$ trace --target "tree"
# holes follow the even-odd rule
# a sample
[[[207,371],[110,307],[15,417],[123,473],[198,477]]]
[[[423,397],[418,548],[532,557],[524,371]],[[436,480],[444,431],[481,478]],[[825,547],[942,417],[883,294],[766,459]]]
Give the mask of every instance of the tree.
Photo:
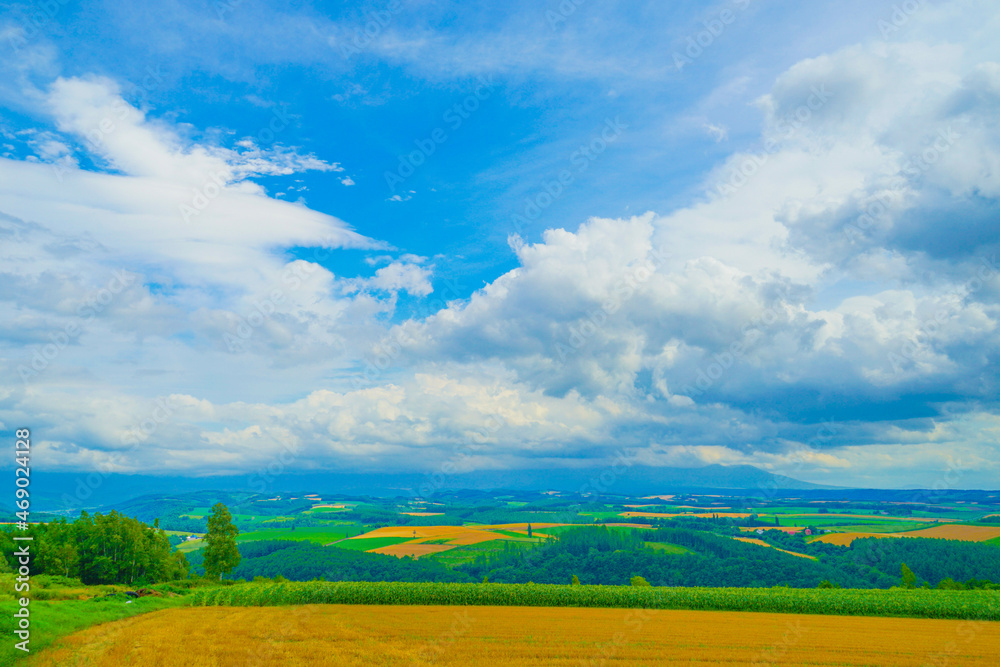
[[[581,583],[578,576],[575,573],[572,577],[572,585],[580,585]]]
[[[212,513],[207,522],[207,533],[205,537],[206,546],[204,550],[204,566],[207,577],[215,579],[221,579],[222,575],[228,573],[239,564],[241,558],[235,538],[239,534],[239,530],[232,522],[232,517],[228,509],[223,503],[219,502],[212,509]]]
[[[906,588],[916,588],[916,576],[905,563],[902,563],[901,570],[902,585]]]
[[[532,530],[531,525],[532,524],[528,523],[527,528],[527,535],[529,538],[532,537]]]
[[[647,587],[652,586],[641,576],[633,576],[630,580],[630,585],[638,587]]]

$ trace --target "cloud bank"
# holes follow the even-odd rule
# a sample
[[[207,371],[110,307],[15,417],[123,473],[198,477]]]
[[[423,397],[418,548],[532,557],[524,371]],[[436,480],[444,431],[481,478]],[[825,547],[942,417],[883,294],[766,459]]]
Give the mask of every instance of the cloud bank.
[[[998,397],[1000,366],[1000,54],[989,39],[925,39],[927,26],[975,21],[983,35],[998,19],[956,2],[913,16],[912,36],[852,44],[800,61],[778,75],[754,104],[764,119],[752,148],[732,153],[704,176],[704,196],[675,209],[619,218],[598,217],[546,231],[536,243],[510,236],[517,266],[474,292],[412,317],[399,315],[400,302],[434,299],[434,260],[403,254],[334,217],[270,195],[260,181],[270,175],[341,171],[339,164],[277,144],[265,149],[251,138],[223,144],[127,103],[113,80],[95,76],[57,77],[26,97],[52,125],[31,135],[32,159],[0,157],[0,366],[0,418],[9,429],[27,424],[43,434],[35,464],[59,469],[225,473],[255,470],[291,450],[299,469],[435,471],[580,465],[607,460],[626,446],[646,465],[752,464],[814,482],[880,486],[931,485],[947,470],[959,470],[958,486],[989,486],[1000,474]],[[374,275],[337,275],[325,260],[349,249],[366,253]],[[427,44],[402,41],[392,34],[377,47],[399,59]],[[484,54],[474,66],[490,69]]]

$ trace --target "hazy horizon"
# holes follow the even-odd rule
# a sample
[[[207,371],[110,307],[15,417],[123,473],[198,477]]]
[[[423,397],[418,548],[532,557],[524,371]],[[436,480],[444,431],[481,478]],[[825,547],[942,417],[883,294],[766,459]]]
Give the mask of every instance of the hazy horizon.
[[[31,428],[35,472],[192,476],[387,473],[438,478],[519,470],[746,465],[814,484],[860,488],[985,489],[1000,479],[1000,16],[991,2],[969,0],[897,5],[859,2],[765,3],[738,0],[724,3],[512,3],[491,9],[456,3],[346,3],[341,7],[244,2],[155,5],[53,3],[51,11],[16,3],[0,24],[0,431]]]

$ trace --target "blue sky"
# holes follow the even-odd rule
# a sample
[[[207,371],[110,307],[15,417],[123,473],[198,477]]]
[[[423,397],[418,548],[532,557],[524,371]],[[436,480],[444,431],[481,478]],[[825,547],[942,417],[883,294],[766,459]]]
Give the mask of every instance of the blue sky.
[[[423,470],[600,465],[625,446],[645,465],[750,464],[817,482],[850,485],[988,485],[998,474],[997,346],[1000,55],[993,41],[998,15],[988,2],[812,3],[742,0],[717,3],[507,3],[489,8],[444,2],[277,4],[232,0],[218,3],[9,3],[0,26],[0,228],[2,285],[0,422],[32,425],[45,435],[39,457],[56,469],[228,473],[257,470],[291,447],[297,469]]]

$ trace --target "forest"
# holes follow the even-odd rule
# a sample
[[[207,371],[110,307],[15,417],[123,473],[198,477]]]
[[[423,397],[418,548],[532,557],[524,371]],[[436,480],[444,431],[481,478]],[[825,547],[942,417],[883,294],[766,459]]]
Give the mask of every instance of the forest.
[[[32,536],[32,556],[30,567],[33,575],[45,574],[79,579],[85,584],[145,584],[187,578],[188,564],[183,554],[172,551],[167,535],[155,524],[151,526],[113,510],[107,514],[90,515],[86,512],[72,522],[62,518],[43,524],[33,524],[25,531],[18,531],[19,536]],[[9,572],[17,568],[13,536],[10,531],[0,531],[0,548],[3,552],[0,567]]]
[[[800,537],[775,531],[790,549],[819,559],[802,558],[709,532],[677,528],[661,528],[654,530],[613,531],[603,526],[573,529],[533,550],[509,549],[499,555],[458,567],[472,578],[507,583],[569,583],[575,574],[583,584],[625,585],[635,576],[642,576],[653,586],[766,587],[772,586],[815,587],[825,581],[847,588],[887,588],[901,585],[901,566],[906,562],[917,577],[917,585],[938,586],[943,581],[987,580],[1000,582],[1000,551],[993,546],[949,540],[858,539],[850,548],[818,543],[808,544]],[[651,543],[668,544],[686,548],[690,553],[674,554],[647,547]]]

